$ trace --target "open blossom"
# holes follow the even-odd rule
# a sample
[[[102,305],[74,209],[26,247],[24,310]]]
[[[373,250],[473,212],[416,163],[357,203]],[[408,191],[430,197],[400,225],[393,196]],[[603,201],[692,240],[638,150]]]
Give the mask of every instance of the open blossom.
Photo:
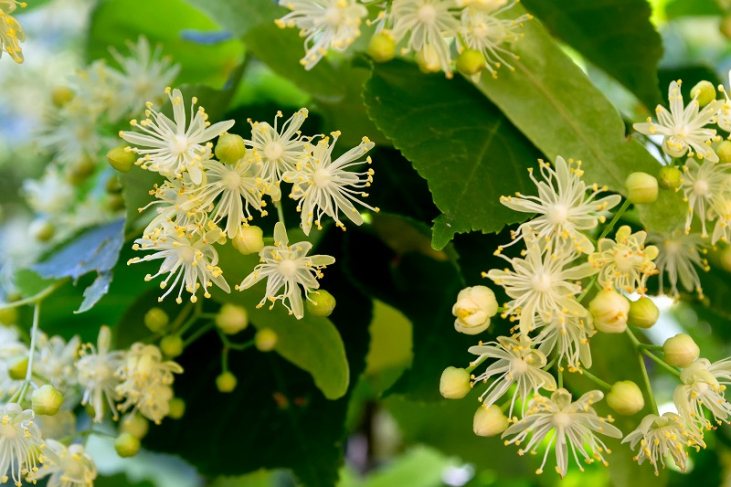
[[[689,444],[688,433],[685,428],[683,419],[675,413],[668,412],[660,416],[652,414],[645,416],[639,426],[624,438],[623,443],[629,442],[632,449],[637,448],[637,454],[633,459],[641,465],[646,459],[654,468],[655,474],[659,475],[658,463],[665,469],[665,457],[670,456],[683,473],[686,469],[688,453],[685,448]]]
[[[601,239],[598,243],[598,251],[589,256],[589,262],[599,270],[598,282],[606,289],[615,289],[621,292],[637,292],[642,294],[646,293],[646,283],[649,276],[657,274],[653,260],[660,254],[658,248],[654,246],[645,247],[646,232],[640,231],[633,233],[629,226],[622,226],[616,231],[615,240],[607,238]]]
[[[264,167],[262,177],[268,185],[274,185],[280,181],[285,172],[293,170],[298,162],[307,156],[307,142],[303,139],[300,128],[308,116],[308,109],[302,108],[294,114],[279,127],[278,120],[283,117],[281,111],[277,113],[273,126],[266,122],[251,122],[252,138],[246,143],[252,147],[260,158]]]
[[[687,216],[685,230],[689,233],[694,214],[698,216],[702,225],[702,235],[707,237],[706,223],[715,219],[717,213],[713,203],[722,195],[723,191],[729,188],[729,179],[731,175],[731,164],[715,163],[709,160],[704,161],[700,164],[690,157],[683,166],[684,174],[682,189],[689,206],[689,212]]]
[[[111,330],[104,325],[100,329],[96,347],[90,343],[82,347],[79,359],[76,364],[79,385],[84,389],[82,404],[90,404],[95,411],[94,422],[101,422],[104,416],[105,406],[108,406],[115,420],[118,416],[115,403],[120,397],[116,390],[120,380],[115,374],[124,361],[124,351],[110,351],[111,341]]]
[[[686,234],[678,230],[677,232],[658,233],[652,232],[648,235],[647,242],[655,245],[658,249],[658,255],[654,262],[659,273],[659,292],[663,293],[664,280],[666,277],[671,286],[670,295],[675,296],[679,295],[678,282],[687,291],[702,294],[702,289],[700,277],[696,268],[700,268],[709,271],[708,261],[701,256],[706,253],[703,237],[696,233]]]
[[[342,52],[360,36],[360,27],[362,20],[368,13],[367,9],[355,0],[279,0],[279,5],[289,8],[290,13],[275,21],[280,28],[295,27],[300,28],[300,36],[305,38],[305,46],[306,54],[299,62],[308,70],[313,68],[330,49]]]
[[[39,474],[39,479],[50,475],[47,485],[49,487],[90,487],[97,476],[97,468],[92,458],[81,444],[73,444],[67,447],[63,444],[54,440],[48,440],[47,444],[50,450],[46,452],[47,460]]]
[[[546,162],[539,160],[542,181],[535,178],[532,168],[529,169],[529,174],[538,191],[538,196],[518,194],[514,196],[501,196],[500,201],[504,205],[516,211],[537,215],[529,221],[521,225],[514,235],[515,240],[519,240],[526,228],[530,228],[541,238],[570,240],[579,253],[590,253],[594,251],[594,245],[582,232],[593,230],[599,222],[604,222],[608,211],[615,207],[621,200],[620,195],[610,195],[598,198],[600,192],[608,190],[594,185],[591,193],[587,194],[587,186],[582,180],[581,163],[569,159],[568,163],[559,155],[553,168]]]
[[[518,452],[522,456],[525,452],[536,453],[538,448],[546,441],[548,442],[541,465],[536,473],[542,473],[547,461],[551,448],[555,448],[556,462],[556,472],[563,478],[567,473],[570,456],[572,455],[582,473],[584,469],[579,460],[581,456],[586,463],[592,463],[596,460],[608,466],[603,454],[612,453],[595,433],[599,433],[614,438],[622,438],[622,432],[608,422],[612,420],[598,416],[592,406],[603,398],[603,393],[598,390],[588,392],[572,403],[572,396],[565,388],[555,390],[550,399],[536,394],[523,418],[503,433],[502,438],[512,437],[504,443],[522,446]],[[523,445],[530,435],[530,441]]]
[[[535,344],[542,353],[547,356],[555,350],[559,364],[566,363],[570,372],[578,371],[581,367],[590,368],[592,364],[591,350],[589,340],[596,332],[592,319],[592,315],[590,313],[583,317],[560,315],[555,315],[547,322],[543,322],[538,316],[536,326],[541,331],[534,339]]]
[[[25,34],[21,26],[15,18],[10,14],[20,5],[24,6],[26,4],[13,0],[4,0],[0,5],[0,58],[3,52],[7,52],[16,63],[22,63],[24,59],[23,53],[19,43],[25,41]]]
[[[38,343],[33,372],[38,374],[62,392],[68,387],[76,384],[76,375],[74,372],[74,364],[80,344],[80,340],[79,336],[75,336],[67,342],[61,336],[55,336],[48,338],[44,333],[39,333]]]
[[[302,296],[304,290],[306,300],[310,292],[319,288],[318,278],[322,277],[322,269],[336,261],[333,257],[325,255],[306,256],[312,247],[312,243],[305,241],[290,245],[285,226],[279,221],[275,226],[274,233],[274,245],[264,247],[259,254],[261,262],[242,282],[236,289],[242,291],[251,287],[263,279],[267,280],[265,295],[257,306],[261,308],[268,299],[272,303],[272,307],[277,300],[281,300],[284,305],[298,320],[304,316],[304,309]]]
[[[30,207],[37,212],[51,215],[65,212],[74,204],[75,194],[74,188],[57,168],[52,166],[47,169],[41,179],[24,181],[23,188],[27,201]]]
[[[200,184],[203,176],[203,162],[208,159],[211,153],[211,145],[209,141],[230,129],[235,124],[233,120],[224,121],[211,125],[203,107],[194,108],[198,99],[193,97],[190,110],[190,122],[188,123],[183,95],[178,89],[171,90],[167,87],[166,92],[172,105],[173,113],[173,120],[152,108],[152,103],[148,101],[145,118],[139,122],[132,120],[130,124],[143,132],[120,131],[120,137],[131,144],[142,147],[133,147],[132,150],[141,156],[137,162],[144,168],[168,177],[178,176],[187,170],[193,183]]]
[[[473,354],[480,356],[472,363],[480,363],[487,359],[496,359],[484,372],[473,379],[474,385],[493,379],[493,381],[481,395],[480,400],[486,408],[496,403],[510,388],[515,383],[517,391],[513,396],[507,417],[512,417],[514,407],[517,397],[523,401],[524,406],[529,398],[540,389],[552,391],[556,389],[556,382],[552,375],[542,369],[547,363],[546,356],[541,352],[533,348],[529,339],[525,338],[520,340],[503,336],[499,336],[497,341],[470,347],[468,351]]]
[[[687,154],[691,157],[695,155],[713,162],[718,162],[718,156],[710,145],[712,140],[716,139],[716,129],[704,128],[716,122],[719,109],[722,103],[721,101],[713,101],[701,110],[697,98],[692,100],[685,107],[679,83],[674,81],[669,86],[668,98],[670,102],[670,111],[658,104],[656,111],[658,122],[653,122],[649,117],[646,123],[637,123],[633,126],[638,132],[648,135],[664,135],[662,146],[665,153],[674,158],[681,157]]]
[[[731,383],[731,358],[712,363],[706,359],[700,358],[681,371],[681,377],[682,385],[677,386],[673,396],[674,402],[679,412],[688,423],[688,427],[702,433],[702,429],[709,430],[714,427],[713,423],[706,417],[704,411],[708,410],[719,425],[722,421],[730,424],[731,404],[724,398],[726,386]]]
[[[45,460],[43,455],[39,454],[45,446],[40,429],[34,421],[34,413],[31,409],[23,410],[18,404],[10,403],[0,407],[0,483],[5,483],[11,480],[18,486],[22,485],[22,479],[34,484],[37,477],[38,465]]]
[[[359,145],[351,149],[333,161],[332,153],[341,132],[332,132],[333,139],[331,144],[328,137],[321,139],[312,150],[311,156],[306,160],[298,162],[294,170],[286,172],[283,177],[285,181],[293,183],[291,197],[298,201],[297,209],[301,214],[301,226],[306,236],[310,233],[313,223],[321,230],[322,216],[329,216],[335,220],[336,225],[344,229],[344,225],[339,217],[340,212],[357,225],[363,224],[363,218],[353,204],[355,202],[378,213],[378,208],[370,206],[358,198],[367,196],[363,189],[369,187],[373,179],[374,170],[370,169],[360,172],[353,172],[348,169],[371,163],[370,157],[362,158],[375,145],[365,136]]]
[[[155,230],[167,223],[174,223],[176,227],[186,228],[192,225],[198,225],[204,218],[204,208],[200,201],[195,196],[199,186],[194,185],[187,174],[166,181],[160,185],[155,184],[153,190],[148,191],[150,195],[156,198],[138,211],[142,212],[149,208],[153,208],[157,214],[143,231],[143,235],[148,236],[152,235]]]

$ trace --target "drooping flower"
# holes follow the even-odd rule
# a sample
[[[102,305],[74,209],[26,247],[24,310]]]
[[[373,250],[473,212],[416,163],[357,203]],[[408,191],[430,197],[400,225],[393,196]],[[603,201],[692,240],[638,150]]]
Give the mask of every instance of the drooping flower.
[[[690,157],[683,166],[684,176],[681,186],[686,200],[689,205],[689,212],[687,216],[685,230],[689,233],[694,214],[700,219],[702,226],[702,235],[707,237],[706,223],[715,219],[717,215],[713,203],[729,185],[729,179],[731,175],[731,164],[715,163],[709,160],[704,161],[700,164]]]
[[[543,181],[536,180],[531,167],[528,172],[538,191],[538,196],[518,194],[514,196],[504,196],[500,198],[501,203],[513,210],[537,215],[520,226],[514,236],[516,241],[521,239],[526,228],[530,228],[541,238],[547,238],[556,242],[560,239],[571,241],[579,253],[590,253],[594,251],[594,245],[582,232],[595,229],[598,223],[605,221],[607,212],[616,206],[621,200],[620,195],[610,195],[597,199],[600,193],[607,190],[606,186],[600,189],[596,184],[591,188],[592,192],[587,194],[587,186],[582,180],[581,162],[575,162],[571,159],[567,162],[559,155],[553,168],[546,162],[539,160],[539,166]]]
[[[250,122],[252,130],[252,139],[246,143],[252,147],[260,158],[264,166],[262,178],[269,184],[273,185],[279,182],[285,172],[293,170],[299,161],[307,156],[307,142],[303,139],[300,129],[308,115],[308,110],[303,108],[298,111],[279,128],[278,120],[283,117],[281,111],[277,113],[273,126],[266,122]]]
[[[310,292],[319,288],[319,283],[316,279],[322,277],[321,269],[336,262],[333,257],[325,255],[306,256],[312,247],[312,243],[305,241],[290,245],[285,226],[279,221],[275,226],[274,233],[274,245],[264,247],[259,254],[261,262],[242,282],[236,289],[242,291],[251,287],[263,279],[267,280],[265,295],[257,307],[261,307],[268,299],[272,303],[271,308],[277,300],[281,300],[284,305],[298,320],[304,316],[304,309],[302,297],[302,290],[307,300]]]
[[[556,389],[556,382],[552,375],[542,369],[547,363],[546,356],[540,351],[533,348],[530,340],[525,337],[519,340],[511,337],[499,336],[497,341],[470,347],[468,351],[473,354],[480,356],[472,364],[478,364],[489,358],[498,359],[488,366],[484,372],[473,379],[473,386],[481,382],[486,383],[494,377],[493,381],[481,395],[480,400],[485,407],[489,407],[497,402],[510,388],[515,383],[516,391],[511,401],[508,417],[512,417],[516,400],[520,398],[523,403],[523,408],[532,395],[540,389],[552,391]]]
[[[700,158],[705,158],[712,162],[718,162],[718,156],[710,145],[711,141],[716,139],[716,130],[705,127],[716,122],[719,109],[723,102],[714,100],[701,110],[697,98],[692,100],[685,107],[680,87],[680,82],[672,81],[669,87],[668,98],[670,102],[670,111],[659,104],[656,109],[657,123],[648,118],[646,123],[637,123],[633,125],[638,132],[648,135],[663,135],[664,137],[662,145],[664,152],[671,157],[677,158],[688,154],[689,158],[696,155]]]
[[[121,398],[115,389],[120,382],[115,373],[124,362],[124,351],[110,351],[111,339],[111,331],[107,326],[101,326],[99,333],[96,347],[92,344],[84,345],[79,353],[80,357],[76,364],[79,385],[84,388],[82,400],[83,405],[90,404],[94,410],[94,422],[101,422],[105,412],[105,407],[109,407],[115,420],[118,416],[114,402]]]
[[[599,272],[598,281],[605,289],[615,289],[620,292],[637,293],[644,294],[646,290],[646,280],[657,272],[653,261],[659,253],[658,247],[644,245],[647,233],[643,231],[632,233],[630,226],[621,226],[615,234],[616,241],[608,238],[601,239],[598,243],[598,251],[589,256],[589,262],[596,267]]]
[[[676,387],[673,397],[674,402],[679,412],[687,422],[689,429],[694,429],[702,435],[702,430],[713,430],[714,424],[704,415],[704,410],[708,410],[718,424],[724,423],[731,423],[731,404],[724,397],[726,386],[731,384],[731,358],[712,363],[708,359],[700,358],[682,370],[680,379],[683,384]]]
[[[130,122],[132,126],[140,129],[144,133],[125,131],[121,131],[119,135],[127,142],[144,148],[133,147],[132,150],[141,156],[138,162],[142,168],[157,172],[167,177],[177,177],[187,170],[193,183],[201,184],[203,162],[209,158],[212,146],[209,141],[230,129],[235,124],[233,120],[224,121],[211,125],[203,107],[194,108],[198,100],[193,96],[190,112],[190,124],[187,120],[183,96],[179,89],[172,90],[165,88],[172,105],[173,113],[173,120],[152,108],[152,102],[147,102],[146,118],[138,123],[135,119]]]
[[[365,136],[361,143],[333,161],[331,155],[341,133],[332,132],[333,141],[329,144],[329,138],[325,137],[314,146],[311,156],[307,160],[298,162],[294,170],[284,173],[284,181],[293,183],[291,197],[298,201],[297,211],[301,212],[301,226],[306,236],[310,233],[313,223],[321,230],[322,217],[326,215],[334,219],[337,226],[345,228],[339,216],[340,212],[357,225],[361,225],[364,220],[354,206],[353,201],[377,213],[379,209],[363,202],[359,197],[367,197],[367,193],[362,191],[372,183],[374,171],[370,168],[361,172],[353,172],[348,169],[371,163],[371,158],[361,159],[375,145]]]
[[[647,242],[655,245],[658,249],[658,255],[654,262],[659,273],[659,292],[663,293],[664,280],[666,276],[671,286],[670,295],[675,296],[679,295],[678,282],[688,292],[696,292],[702,296],[701,281],[696,267],[708,271],[709,267],[706,259],[701,256],[706,253],[702,236],[695,233],[688,234],[679,231],[660,234],[652,231],[648,236]]]
[[[24,60],[23,53],[19,43],[25,41],[25,34],[20,24],[11,14],[16,9],[17,5],[25,6],[25,4],[14,0],[8,0],[0,3],[0,58],[3,52],[7,52],[15,62],[21,64]]]
[[[671,456],[678,468],[685,473],[688,454],[686,447],[689,443],[688,434],[681,417],[674,413],[667,412],[660,416],[650,414],[643,418],[639,426],[624,438],[623,443],[629,442],[632,449],[636,449],[638,444],[637,454],[633,459],[641,464],[647,459],[654,468],[655,474],[659,475],[658,463],[665,469],[665,457]]]
[[[37,478],[38,465],[44,461],[42,451],[45,446],[40,429],[33,420],[34,414],[31,409],[23,410],[17,403],[10,403],[0,407],[0,483],[5,483],[12,479],[16,486],[22,486],[22,480],[34,483]]]
[[[34,363],[34,368],[33,372],[38,374],[49,382],[55,387],[63,392],[67,388],[75,384],[77,380],[74,368],[74,364],[80,343],[80,338],[75,336],[67,342],[60,336],[47,337],[44,333],[39,333],[38,341],[37,354]]]
[[[535,344],[542,353],[547,356],[555,350],[558,357],[558,364],[566,363],[570,372],[575,372],[583,368],[590,368],[592,364],[591,349],[588,341],[596,332],[592,321],[592,317],[590,313],[583,317],[560,315],[555,315],[545,324],[539,316],[535,327],[541,331],[534,339]]]
[[[565,388],[555,390],[550,399],[536,394],[524,417],[505,431],[502,438],[513,437],[504,444],[521,444],[518,454],[522,455],[527,452],[536,453],[538,448],[546,441],[548,442],[541,465],[536,473],[542,473],[551,449],[555,448],[556,462],[556,472],[562,477],[566,476],[571,453],[582,473],[584,469],[579,460],[581,456],[586,463],[592,463],[596,460],[607,466],[604,453],[612,453],[595,433],[599,433],[614,438],[622,438],[622,432],[610,423],[611,419],[598,416],[592,406],[605,396],[598,390],[588,392],[572,403],[572,396]],[[531,436],[525,447],[521,445]]]
[[[97,468],[91,456],[81,444],[73,444],[67,447],[61,443],[54,440],[48,440],[47,444],[50,450],[46,453],[47,460],[37,477],[41,478],[51,475],[46,486],[50,487],[91,487],[97,476]]]

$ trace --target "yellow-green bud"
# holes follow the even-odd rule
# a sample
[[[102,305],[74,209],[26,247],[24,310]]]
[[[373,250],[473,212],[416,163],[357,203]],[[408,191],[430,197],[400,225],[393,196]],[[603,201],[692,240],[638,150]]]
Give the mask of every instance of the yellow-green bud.
[[[16,380],[21,380],[25,379],[27,373],[28,361],[28,356],[24,357],[17,357],[9,361],[8,366],[8,372],[11,379]]]
[[[224,304],[219,311],[215,318],[215,324],[224,334],[233,335],[245,329],[248,325],[248,315],[245,308],[232,304]]]
[[[486,66],[486,61],[482,52],[472,49],[465,49],[458,57],[456,63],[456,67],[459,72],[465,75],[470,76],[480,73]]]
[[[167,326],[169,322],[169,318],[166,312],[160,308],[157,307],[153,307],[145,314],[144,319],[145,326],[154,333],[156,333],[162,330]]]
[[[278,337],[275,331],[269,328],[264,328],[256,332],[254,340],[256,348],[260,351],[266,352],[272,351],[276,346],[278,339]]]
[[[731,162],[731,141],[727,140],[724,140],[716,147],[715,151],[719,158],[719,162],[723,163],[727,163]]]
[[[109,194],[107,198],[106,206],[110,211],[114,212],[125,208],[125,201],[123,197],[119,194]]]
[[[450,366],[445,369],[442,374],[440,380],[440,392],[443,397],[450,399],[460,399],[466,396],[471,391],[470,374],[466,369]]]
[[[54,105],[58,108],[62,108],[64,106],[74,98],[76,94],[71,88],[64,86],[53,87],[51,94],[51,100]]]
[[[227,133],[220,136],[215,147],[215,155],[220,161],[226,164],[234,165],[245,156],[246,148],[244,140],[241,136],[234,134]]]
[[[658,183],[661,188],[666,189],[670,189],[674,190],[679,188],[681,184],[682,180],[682,173],[677,167],[673,166],[663,166],[658,173]]]
[[[719,27],[721,32],[727,39],[731,39],[731,16],[725,16],[722,20]]]
[[[488,407],[481,406],[475,413],[473,420],[473,430],[476,435],[485,437],[489,437],[497,435],[505,431],[509,425],[509,420],[504,414],[499,406],[494,404]]]
[[[628,193],[628,200],[635,204],[647,204],[655,202],[658,196],[658,180],[652,175],[642,172],[634,172],[628,176],[625,182],[625,187]]]
[[[136,153],[126,146],[119,146],[110,150],[107,154],[107,159],[110,165],[116,170],[120,172],[129,172],[137,159]]]
[[[230,393],[236,388],[237,384],[237,378],[230,372],[226,371],[219,375],[216,379],[216,385],[219,391],[223,393]]]
[[[685,368],[692,364],[698,357],[700,353],[700,349],[693,339],[688,334],[679,334],[666,340],[663,346],[663,350],[665,361],[670,365]]]
[[[116,439],[114,443],[115,450],[119,456],[124,458],[136,456],[140,449],[140,440],[136,437],[129,433],[121,433]]]
[[[480,333],[489,327],[491,318],[497,313],[498,305],[494,294],[492,290],[485,286],[473,286],[461,290],[457,297],[457,301],[452,308],[452,313],[456,318],[454,325],[456,330],[461,333],[472,335]]]
[[[184,400],[180,398],[174,398],[169,401],[169,411],[168,416],[173,419],[179,419],[183,417],[185,412],[186,404]]]
[[[149,421],[141,415],[136,413],[132,413],[121,419],[120,426],[120,432],[130,434],[140,440],[145,437],[149,430]]]
[[[63,396],[59,391],[49,384],[46,384],[33,391],[31,398],[32,409],[36,414],[43,415],[52,416],[56,414],[63,402]]]
[[[19,317],[18,313],[17,308],[13,307],[14,308],[8,308],[0,310],[0,325],[9,326],[17,324],[17,322]]]
[[[182,338],[179,335],[175,334],[163,337],[160,342],[160,350],[168,357],[173,358],[177,357],[181,355],[184,349],[184,343]]]
[[[53,237],[55,233],[55,227],[50,221],[43,218],[38,218],[31,222],[29,226],[29,232],[37,241],[41,242],[45,242],[50,241]]]
[[[396,43],[392,33],[385,31],[383,31],[372,36],[367,49],[367,53],[375,62],[380,63],[388,62],[394,58],[396,54]]]
[[[108,178],[105,184],[105,189],[107,193],[113,194],[117,194],[121,193],[122,189],[123,189],[121,183],[116,175],[111,176],[113,177]]]
[[[427,74],[439,72],[442,69],[439,61],[439,56],[435,48],[432,45],[428,44],[421,51],[417,52],[415,59],[419,68],[423,73]]]
[[[594,324],[597,330],[604,333],[623,333],[626,329],[630,303],[624,296],[613,290],[601,290],[589,304],[589,309],[594,319]]]
[[[262,229],[257,226],[251,226],[243,225],[236,236],[232,241],[234,247],[243,255],[248,255],[260,252],[264,246],[263,233]]]
[[[644,400],[642,392],[635,382],[629,381],[618,381],[612,385],[610,392],[606,395],[606,400],[609,406],[617,413],[623,415],[633,415],[640,411],[644,408]]]
[[[631,302],[628,317],[628,324],[646,329],[651,328],[658,320],[660,313],[659,309],[655,303],[649,297],[640,297],[637,301]]]
[[[320,290],[310,294],[306,304],[307,312],[315,316],[322,317],[327,317],[331,315],[336,305],[336,300],[327,290]]]
[[[726,272],[731,272],[731,246],[726,246],[721,252],[719,257],[721,266]],[[0,323],[2,323],[2,318],[0,318]]]
[[[716,90],[713,84],[714,83],[704,80],[699,82],[691,89],[690,93],[691,97],[696,98],[700,106],[702,107],[707,105],[716,99]]]

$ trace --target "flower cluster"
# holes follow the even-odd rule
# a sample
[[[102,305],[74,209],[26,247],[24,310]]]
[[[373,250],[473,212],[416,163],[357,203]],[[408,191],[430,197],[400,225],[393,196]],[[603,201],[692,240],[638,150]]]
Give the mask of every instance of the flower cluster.
[[[0,3],[0,57],[4,51],[17,63],[22,63],[24,59],[23,53],[19,43],[25,41],[25,34],[20,24],[11,14],[14,13],[18,6],[25,7],[27,3],[14,0],[2,0]]]

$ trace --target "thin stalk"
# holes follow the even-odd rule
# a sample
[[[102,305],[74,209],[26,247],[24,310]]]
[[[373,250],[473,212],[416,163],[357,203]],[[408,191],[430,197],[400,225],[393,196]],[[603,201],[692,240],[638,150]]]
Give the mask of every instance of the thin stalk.
[[[31,338],[28,362],[27,367],[25,381],[20,391],[18,399],[19,404],[23,400],[30,384],[32,380],[32,374],[36,343],[40,319],[40,302],[36,302],[34,307],[33,322],[31,332]]]
[[[631,204],[630,200],[625,200],[624,202],[613,218],[610,222],[608,226],[604,229],[602,233],[597,240],[600,240],[608,235],[625,212]]]
[[[648,394],[649,401],[654,414],[659,415],[659,411],[657,405],[654,395],[650,380],[642,353],[641,354],[638,350],[637,355],[638,359],[641,369],[643,377]]]
[[[54,283],[46,288],[35,295],[30,297],[0,306],[0,311],[4,311],[4,310],[18,307],[30,304],[34,304],[38,303],[47,297],[64,284],[68,281],[68,278],[64,278]]]
[[[214,327],[213,323],[208,323],[198,329],[191,335],[185,340],[183,345],[185,349],[186,348],[195,341],[209,331]]]
[[[588,370],[582,368],[581,370],[583,375],[585,376],[600,386],[608,390],[611,389],[612,386],[608,383],[604,381],[588,371]]]
[[[282,206],[281,201],[275,201],[274,204],[277,210],[279,222],[285,225],[284,215]]]
[[[668,364],[664,361],[647,350],[642,350],[642,353],[646,356],[651,359],[666,370],[680,379],[680,372],[676,369]]]

